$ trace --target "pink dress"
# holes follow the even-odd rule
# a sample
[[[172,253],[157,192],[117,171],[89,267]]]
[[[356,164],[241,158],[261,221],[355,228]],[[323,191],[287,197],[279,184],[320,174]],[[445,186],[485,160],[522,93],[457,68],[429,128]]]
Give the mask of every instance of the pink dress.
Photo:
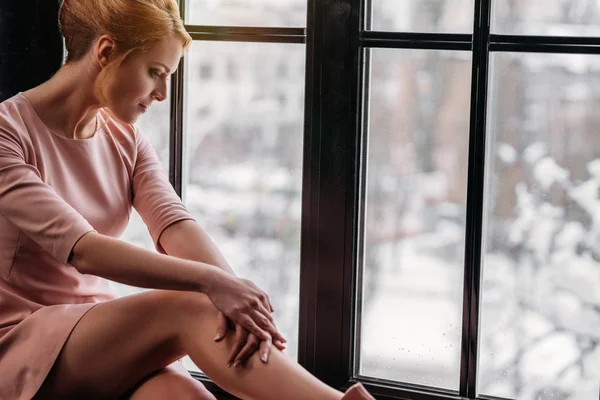
[[[81,274],[67,262],[74,244],[87,232],[94,231],[118,238],[127,226],[132,206],[139,212],[147,226],[158,251],[164,252],[157,242],[161,232],[172,223],[192,218],[172,188],[150,144],[133,126],[121,123],[103,109],[98,112],[99,126],[108,123],[90,139],[80,140],[67,139],[51,132],[41,120],[25,97],[20,93],[0,104],[0,400],[30,400],[40,387],[76,324],[94,305],[117,297],[109,289],[108,281],[99,277]]]

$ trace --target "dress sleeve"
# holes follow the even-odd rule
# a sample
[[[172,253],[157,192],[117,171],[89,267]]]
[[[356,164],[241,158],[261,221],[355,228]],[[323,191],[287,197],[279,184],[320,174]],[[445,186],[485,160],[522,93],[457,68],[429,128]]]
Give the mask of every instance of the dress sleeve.
[[[137,153],[133,175],[133,205],[142,218],[148,229],[157,251],[166,254],[159,242],[160,236],[165,229],[173,223],[188,219],[194,220],[174,190],[154,150],[147,139],[136,130],[136,139]]]
[[[5,127],[0,124],[0,213],[11,223],[61,263],[67,263],[71,252],[78,240],[85,234],[95,230],[87,220],[57,194],[54,189],[43,181],[37,168],[26,162],[24,147],[17,132],[9,126]]]

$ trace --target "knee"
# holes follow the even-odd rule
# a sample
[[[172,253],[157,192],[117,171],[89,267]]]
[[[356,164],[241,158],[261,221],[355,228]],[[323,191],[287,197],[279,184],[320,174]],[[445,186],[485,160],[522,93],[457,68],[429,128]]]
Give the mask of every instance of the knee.
[[[164,310],[163,311],[172,317],[181,317],[185,319],[192,317],[196,319],[199,315],[206,319],[212,315],[216,316],[218,312],[206,294],[183,291],[157,291],[154,293],[156,296],[154,303]]]

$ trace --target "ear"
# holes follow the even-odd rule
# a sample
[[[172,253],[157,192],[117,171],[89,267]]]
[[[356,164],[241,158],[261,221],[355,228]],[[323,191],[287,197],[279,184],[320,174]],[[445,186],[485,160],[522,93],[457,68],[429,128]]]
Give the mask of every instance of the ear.
[[[97,40],[95,48],[95,54],[97,62],[100,68],[105,68],[110,62],[113,56],[116,52],[116,44],[112,38],[107,35],[103,35]]]

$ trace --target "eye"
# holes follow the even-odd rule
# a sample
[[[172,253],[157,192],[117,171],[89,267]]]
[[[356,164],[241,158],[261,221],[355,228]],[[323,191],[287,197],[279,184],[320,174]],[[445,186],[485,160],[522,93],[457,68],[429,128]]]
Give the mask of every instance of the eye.
[[[152,78],[160,78],[161,76],[160,71],[154,69],[150,69],[149,73]]]

